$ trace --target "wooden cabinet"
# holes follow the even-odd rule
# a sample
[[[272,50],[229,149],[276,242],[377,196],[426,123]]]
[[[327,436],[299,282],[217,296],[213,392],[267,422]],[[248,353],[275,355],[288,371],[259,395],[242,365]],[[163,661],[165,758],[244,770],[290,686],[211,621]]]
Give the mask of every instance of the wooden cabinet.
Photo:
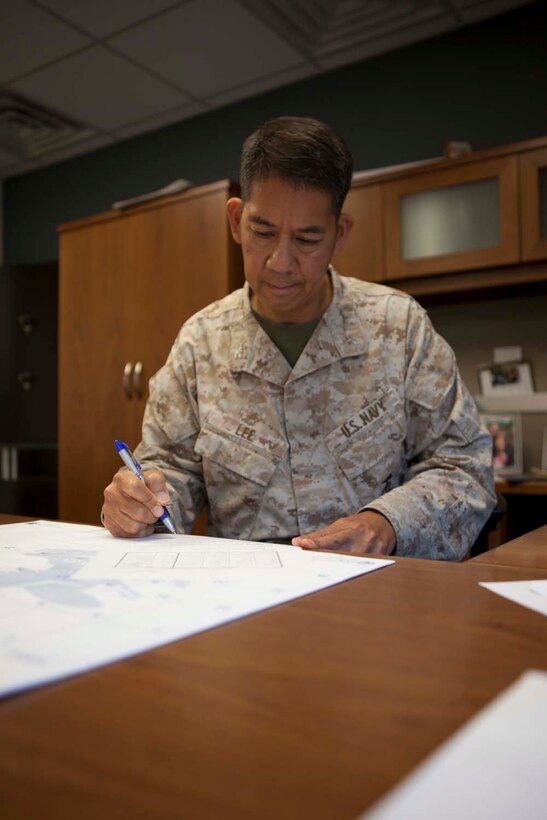
[[[231,183],[223,181],[123,212],[111,212],[60,227],[59,376],[59,517],[64,520],[97,523],[101,507],[103,489],[121,464],[113,446],[117,437],[135,446],[139,440],[149,378],[164,362],[181,324],[198,310],[244,283],[241,256],[230,235],[225,212],[226,199],[237,192]]]
[[[333,264],[343,274],[367,281],[382,281],[384,273],[383,221],[382,217],[383,201],[383,187],[379,185],[367,185],[356,183],[348,193],[343,210],[351,214],[354,220],[354,226],[350,234],[345,248],[333,258]]]
[[[355,217],[355,227],[345,249],[334,261],[341,273],[372,281],[385,282],[420,297],[512,285],[547,281],[547,137],[464,155],[455,159],[442,158],[356,174],[344,208]]]
[[[542,149],[525,153],[519,157],[521,186],[520,209],[520,214],[522,238],[522,257],[524,261],[533,261],[547,258],[547,147]]]
[[[517,158],[512,156],[416,174],[404,179],[386,183],[385,194],[386,279],[390,280],[517,263],[519,256],[517,178]]]

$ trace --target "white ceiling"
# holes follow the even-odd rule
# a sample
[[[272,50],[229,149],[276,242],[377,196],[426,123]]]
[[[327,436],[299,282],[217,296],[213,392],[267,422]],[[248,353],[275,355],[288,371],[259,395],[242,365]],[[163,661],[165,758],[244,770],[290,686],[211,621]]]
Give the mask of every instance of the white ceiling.
[[[457,28],[531,2],[521,0],[180,0],[0,0],[0,178],[52,163],[193,116],[223,105]],[[68,121],[58,132],[39,133],[40,139],[25,141],[32,128],[1,114],[2,98],[14,94]]]

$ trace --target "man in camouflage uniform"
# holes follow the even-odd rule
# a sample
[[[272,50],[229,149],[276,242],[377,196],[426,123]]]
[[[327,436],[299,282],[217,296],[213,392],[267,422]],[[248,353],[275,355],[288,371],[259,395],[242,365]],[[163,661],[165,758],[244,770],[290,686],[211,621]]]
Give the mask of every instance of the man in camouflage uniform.
[[[280,118],[266,123],[245,142],[242,157],[242,199],[230,199],[227,205],[232,235],[242,245],[246,286],[199,312],[182,327],[165,366],[153,377],[143,427],[143,439],[136,453],[146,472],[146,487],[130,472],[119,472],[105,491],[103,522],[115,536],[143,535],[151,532],[163,504],[170,504],[178,529],[188,531],[204,503],[208,504],[209,534],[230,538],[291,541],[297,546],[456,560],[465,557],[494,504],[490,437],[480,428],[476,408],[460,379],[452,350],[434,331],[426,314],[410,296],[385,287],[338,276],[329,261],[347,239],[353,220],[340,211],[351,181],[352,158],[343,142],[324,124],[303,118]]]

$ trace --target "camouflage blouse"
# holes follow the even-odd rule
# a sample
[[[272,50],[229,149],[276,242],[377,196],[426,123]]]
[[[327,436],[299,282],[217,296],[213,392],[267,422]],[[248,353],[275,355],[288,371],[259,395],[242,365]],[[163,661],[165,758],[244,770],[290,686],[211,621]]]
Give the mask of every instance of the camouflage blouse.
[[[282,539],[309,532],[369,507],[387,516],[397,534],[397,555],[456,560],[464,557],[494,505],[490,437],[481,428],[474,403],[460,378],[452,349],[434,330],[425,311],[408,295],[380,285],[340,276],[331,269],[334,296],[293,369],[252,315],[248,284],[199,312],[184,324],[162,369],[150,380],[150,394],[143,425],[143,439],[135,453],[145,468],[157,467],[165,472],[171,496],[172,513],[181,531],[188,531],[204,504],[208,505],[209,534],[228,538],[259,540]]]

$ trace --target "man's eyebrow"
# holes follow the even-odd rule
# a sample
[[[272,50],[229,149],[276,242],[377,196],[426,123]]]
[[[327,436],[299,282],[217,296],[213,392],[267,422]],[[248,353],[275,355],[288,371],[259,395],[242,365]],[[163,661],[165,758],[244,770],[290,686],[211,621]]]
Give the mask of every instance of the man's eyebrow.
[[[319,226],[314,225],[310,225],[301,228],[297,228],[295,233],[307,233],[319,235],[324,235],[324,229]],[[272,223],[266,219],[258,215],[252,215],[249,217],[249,221],[255,224],[271,228],[277,227]]]
[[[251,215],[249,218],[250,221],[256,224],[265,226],[273,228],[275,227],[274,224],[262,217],[257,215]]]

